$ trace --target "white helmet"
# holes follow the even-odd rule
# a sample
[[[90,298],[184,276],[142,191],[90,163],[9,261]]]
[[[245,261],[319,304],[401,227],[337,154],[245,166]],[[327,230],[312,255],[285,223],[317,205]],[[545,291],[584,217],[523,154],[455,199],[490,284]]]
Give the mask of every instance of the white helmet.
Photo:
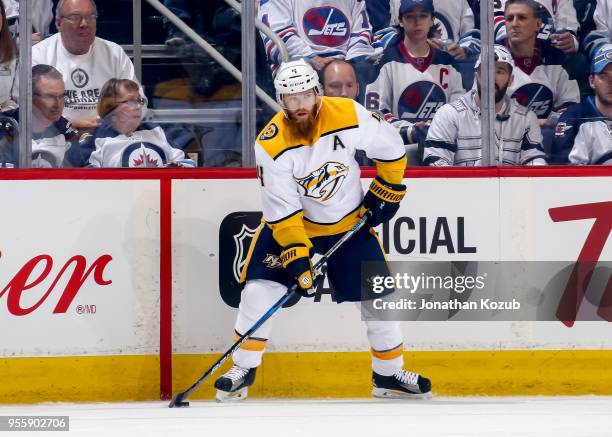
[[[495,44],[494,46],[495,62],[501,62],[506,63],[510,65],[513,70],[515,66],[512,55],[509,50],[505,47],[501,45]],[[474,69],[478,69],[481,63],[481,59],[482,53],[478,58],[474,67]]]
[[[315,89],[315,94],[320,95],[320,87],[317,73],[311,65],[304,60],[300,60],[282,63],[279,68],[274,81],[277,102],[283,107],[282,96],[288,94],[293,94],[313,89]]]

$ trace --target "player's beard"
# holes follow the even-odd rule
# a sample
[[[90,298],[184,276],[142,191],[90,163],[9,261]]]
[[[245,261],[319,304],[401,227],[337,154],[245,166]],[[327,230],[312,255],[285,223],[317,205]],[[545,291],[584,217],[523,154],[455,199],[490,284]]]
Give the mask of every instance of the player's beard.
[[[306,119],[301,120],[297,120],[294,113],[298,111],[294,111],[288,114],[288,123],[289,129],[291,133],[294,137],[309,138],[311,137],[314,130],[314,128],[318,111],[318,105],[315,104],[311,109]]]
[[[494,97],[495,99],[495,103],[497,103],[501,102],[506,94],[508,87],[508,85],[502,88],[500,88],[496,83],[495,86],[495,93]],[[477,89],[479,98],[482,98],[481,93],[481,88],[479,84],[478,83]]]

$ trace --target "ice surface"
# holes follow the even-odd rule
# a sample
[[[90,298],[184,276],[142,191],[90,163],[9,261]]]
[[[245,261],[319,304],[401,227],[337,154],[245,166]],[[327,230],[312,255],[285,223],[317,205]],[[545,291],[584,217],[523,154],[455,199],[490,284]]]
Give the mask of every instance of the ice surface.
[[[174,437],[193,436],[205,437],[222,436],[256,437],[285,436],[333,437],[442,436],[539,436],[569,437],[590,436],[612,436],[612,397],[589,397],[471,397],[459,398],[435,397],[429,400],[414,401],[362,399],[350,400],[274,400],[249,399],[243,403],[221,404],[210,401],[192,401],[190,408],[168,409],[167,402],[127,403],[13,405],[0,406],[0,415],[69,415],[71,432],[52,435],[89,436],[170,436]],[[31,433],[21,432],[15,435],[25,436]]]

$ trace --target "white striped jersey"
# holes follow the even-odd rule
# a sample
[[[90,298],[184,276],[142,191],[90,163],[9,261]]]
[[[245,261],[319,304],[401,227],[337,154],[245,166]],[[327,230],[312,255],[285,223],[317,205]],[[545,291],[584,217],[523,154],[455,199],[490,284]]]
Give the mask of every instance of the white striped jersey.
[[[371,46],[372,32],[365,6],[365,2],[360,0],[260,0],[258,15],[261,21],[268,25],[286,44],[291,59],[295,58],[319,56],[332,56],[350,60],[355,57],[372,55],[373,51]],[[262,34],[268,59],[272,64],[280,64],[279,52],[274,43],[266,36]]]
[[[426,165],[437,166],[480,166],[482,158],[482,136],[480,114],[480,109],[477,105],[474,98],[476,91],[472,90],[458,100],[442,107],[437,113],[428,131],[423,160]],[[496,115],[495,126],[495,146],[497,161],[501,150],[502,156],[501,160],[503,165],[523,165],[546,164],[542,143],[542,135],[535,114],[506,96],[501,111]]]
[[[391,183],[401,183],[405,166],[405,152],[402,141],[397,131],[377,114],[368,111],[358,103],[350,99],[330,97],[321,97],[321,105],[311,138],[303,138],[292,135],[283,112],[279,112],[259,134],[255,144],[255,153],[262,190],[263,218],[272,228],[276,240],[283,246],[291,243],[302,242],[313,236],[332,235],[347,231],[356,223],[363,196],[360,179],[360,168],[355,159],[355,150],[362,150],[376,162],[379,176]]]

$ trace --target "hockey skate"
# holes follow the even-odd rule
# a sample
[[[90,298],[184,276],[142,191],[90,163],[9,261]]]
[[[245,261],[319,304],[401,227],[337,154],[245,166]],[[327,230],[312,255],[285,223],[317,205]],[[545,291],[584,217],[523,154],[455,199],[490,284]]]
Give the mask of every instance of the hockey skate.
[[[392,376],[384,376],[373,372],[373,384],[372,395],[377,398],[410,399],[426,399],[431,397],[431,381],[427,378],[413,372],[407,371],[402,369]]]
[[[238,401],[246,399],[248,392],[248,387],[254,383],[256,372],[256,368],[243,368],[234,364],[230,370],[216,380],[214,385],[217,390],[216,397],[217,402],[227,402]]]

